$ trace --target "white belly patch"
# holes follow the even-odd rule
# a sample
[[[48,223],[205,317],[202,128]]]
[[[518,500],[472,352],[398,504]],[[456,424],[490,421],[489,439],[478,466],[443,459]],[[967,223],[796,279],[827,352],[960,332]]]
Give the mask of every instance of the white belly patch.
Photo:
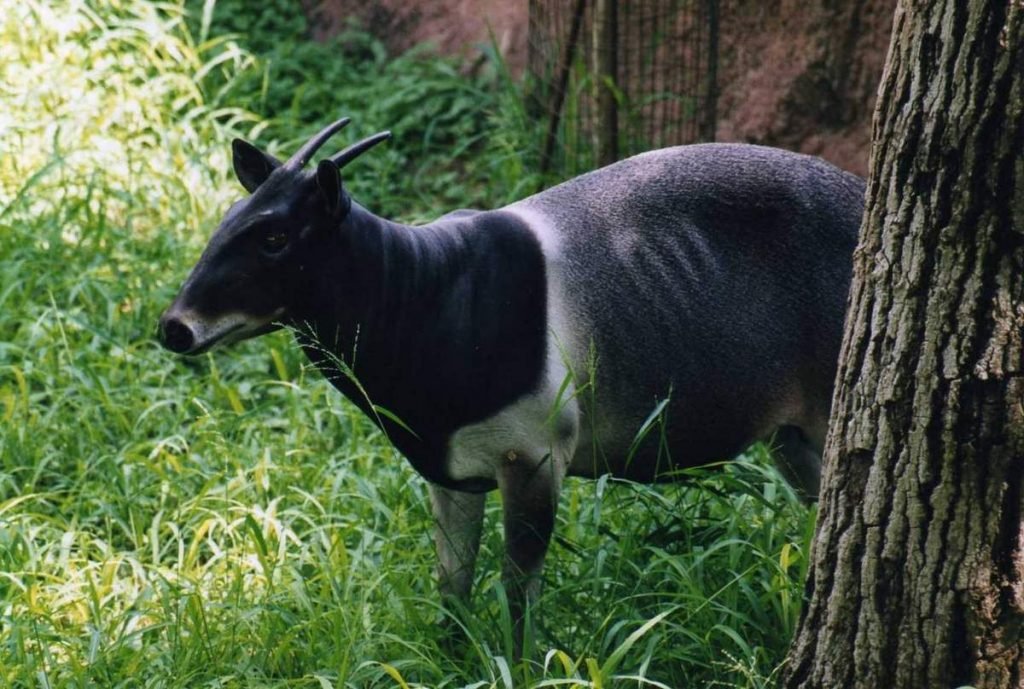
[[[466,426],[455,432],[450,440],[446,462],[446,474],[455,480],[474,479],[495,479],[499,468],[504,462],[515,461],[539,462],[549,455],[564,467],[568,465],[574,451],[578,435],[578,414],[576,402],[572,397],[572,385],[562,385],[565,378],[565,366],[559,365],[553,366],[549,349],[547,371],[542,384],[537,392],[521,398],[496,414],[478,423]]]
[[[538,462],[549,455],[566,468],[575,450],[578,437],[579,413],[574,395],[575,387],[568,379],[570,369],[565,360],[572,348],[572,343],[566,341],[571,335],[560,287],[557,244],[553,229],[542,215],[515,208],[539,238],[545,256],[547,272],[548,338],[543,379],[536,391],[519,399],[489,418],[457,430],[450,439],[446,461],[446,474],[456,480],[475,478],[494,480],[502,463],[521,460]]]

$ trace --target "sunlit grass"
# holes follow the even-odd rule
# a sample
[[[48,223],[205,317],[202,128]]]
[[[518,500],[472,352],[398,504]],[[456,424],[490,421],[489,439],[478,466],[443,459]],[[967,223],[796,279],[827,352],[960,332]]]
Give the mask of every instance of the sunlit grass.
[[[461,621],[469,638],[453,649],[440,634],[426,487],[364,417],[318,378],[284,332],[191,361],[171,357],[153,342],[154,325],[227,203],[241,192],[228,175],[227,144],[237,133],[260,136],[262,121],[223,99],[263,66],[234,39],[212,36],[202,43],[188,32],[178,4],[0,1],[0,362],[0,687],[273,687],[768,686],[795,624],[812,517],[768,466],[762,447],[728,469],[697,472],[687,485],[650,487],[607,481],[569,481],[536,618],[538,633],[531,662],[512,665],[510,627],[500,582],[499,503],[491,498],[473,608]],[[461,203],[502,203],[529,181],[515,149],[525,137],[497,114],[515,92],[470,85],[443,62],[424,67],[412,78],[437,80],[437,88],[402,91],[395,67],[385,61],[364,73],[361,97],[345,100],[346,113],[373,124],[400,113],[409,136],[350,181],[358,196],[413,218],[442,213]],[[416,125],[414,104],[430,96],[434,110],[454,98],[451,120],[436,116],[433,128]],[[462,170],[440,142],[465,141]],[[476,98],[484,116],[465,105]]]

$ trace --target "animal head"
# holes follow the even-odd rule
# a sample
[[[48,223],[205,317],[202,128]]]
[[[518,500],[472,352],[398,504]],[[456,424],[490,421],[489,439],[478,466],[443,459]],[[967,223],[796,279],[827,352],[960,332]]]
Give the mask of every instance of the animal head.
[[[322,251],[331,234],[339,232],[351,208],[351,200],[342,184],[340,169],[370,148],[391,136],[389,131],[375,134],[320,162],[314,172],[304,169],[316,151],[333,135],[349,123],[348,117],[327,126],[284,163],[239,138],[232,143],[233,167],[240,183],[251,194],[231,206],[171,306],[161,317],[158,334],[162,344],[173,352],[190,355],[204,352],[216,345],[235,342],[275,330],[287,315],[291,288],[300,279],[305,266]]]

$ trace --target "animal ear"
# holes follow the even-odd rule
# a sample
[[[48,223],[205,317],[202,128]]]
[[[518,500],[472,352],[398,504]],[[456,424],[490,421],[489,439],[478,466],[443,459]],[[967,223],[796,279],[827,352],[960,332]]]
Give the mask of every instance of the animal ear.
[[[317,165],[316,178],[317,185],[323,196],[328,209],[332,216],[341,217],[347,213],[350,203],[346,193],[343,188],[339,167],[329,159],[324,159]]]
[[[281,162],[272,156],[262,151],[249,142],[237,138],[232,141],[233,167],[236,175],[241,184],[248,192],[253,193],[270,175],[276,168],[280,166]]]

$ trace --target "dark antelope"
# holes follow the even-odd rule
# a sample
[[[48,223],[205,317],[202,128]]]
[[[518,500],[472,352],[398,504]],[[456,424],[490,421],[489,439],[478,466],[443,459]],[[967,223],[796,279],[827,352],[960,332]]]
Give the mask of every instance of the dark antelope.
[[[580,177],[495,211],[455,211],[426,226],[411,227],[378,217],[351,200],[338,170],[390,134],[374,135],[305,171],[309,159],[347,120],[326,127],[284,164],[242,140],[233,141],[233,169],[250,196],[232,206],[160,324],[160,340],[171,351],[189,355],[291,325],[306,353],[338,389],[372,418],[431,486],[441,593],[464,599],[470,594],[486,493],[496,488],[502,493],[506,547],[505,574],[516,620],[536,588],[554,524],[562,478],[606,474],[643,482],[671,479],[673,470],[734,456],[756,440],[774,437],[782,472],[807,496],[816,494],[855,241],[862,213],[864,182],[813,157],[749,145],[695,145],[648,152]],[[664,400],[659,432],[638,442],[637,431]]]

